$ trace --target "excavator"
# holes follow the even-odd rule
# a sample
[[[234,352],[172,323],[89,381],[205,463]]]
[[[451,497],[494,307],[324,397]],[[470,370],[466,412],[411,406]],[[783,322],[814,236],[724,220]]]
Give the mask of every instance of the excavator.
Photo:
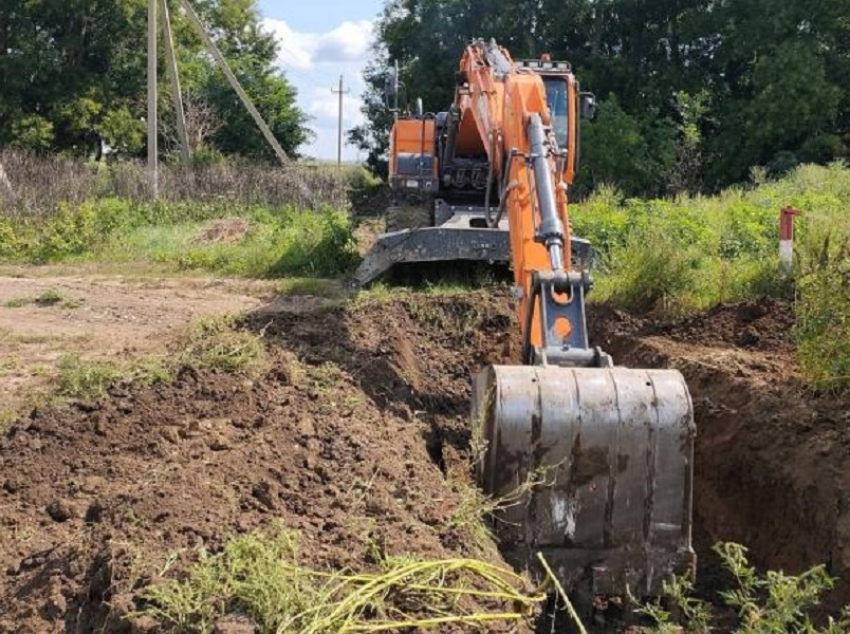
[[[454,102],[446,112],[397,114],[391,134],[389,181],[395,200],[388,212],[388,227],[355,275],[355,281],[363,285],[398,263],[450,260],[509,260],[522,343],[520,364],[487,366],[473,378],[471,409],[477,481],[492,497],[515,500],[498,512],[493,525],[503,553],[512,564],[533,569],[540,552],[566,587],[589,595],[654,596],[672,574],[693,574],[696,560],[691,541],[694,422],[692,402],[683,376],[676,370],[631,369],[615,366],[612,356],[589,344],[584,301],[593,284],[586,265],[591,245],[573,236],[567,205],[579,158],[580,116],[594,109],[592,95],[582,93],[568,63],[542,59],[515,62],[495,41],[474,40],[464,49],[457,74]]]

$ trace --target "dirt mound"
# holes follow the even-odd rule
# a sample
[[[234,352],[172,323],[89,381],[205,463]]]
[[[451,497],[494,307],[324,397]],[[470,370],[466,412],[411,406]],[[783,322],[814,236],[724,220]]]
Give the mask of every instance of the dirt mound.
[[[655,327],[655,332],[683,342],[713,346],[731,346],[754,350],[789,352],[792,348],[790,334],[795,322],[793,307],[788,301],[766,297],[758,300],[739,304],[721,304],[707,311],[675,321],[661,324]]]
[[[794,350],[790,334],[795,322],[793,307],[789,301],[766,297],[757,300],[736,304],[719,304],[709,310],[671,320],[659,321],[638,318],[604,305],[590,304],[588,321],[591,337],[603,346],[614,337],[635,337],[660,336],[688,344],[721,348],[737,348],[767,353],[789,354]]]
[[[477,293],[445,297],[414,294],[300,312],[258,309],[244,325],[263,336],[272,359],[271,370],[258,381],[226,374],[182,372],[173,384],[148,387],[118,386],[103,403],[39,411],[15,424],[0,442],[0,632],[91,631],[150,631],[148,623],[126,619],[141,588],[191,561],[198,546],[217,549],[231,536],[265,526],[276,518],[302,533],[304,563],[317,567],[369,567],[374,549],[432,557],[470,554],[500,561],[491,545],[476,543],[451,519],[464,500],[443,474],[465,465],[469,447],[468,402],[471,373],[484,364],[514,361],[519,355],[515,318],[506,295]],[[677,367],[684,373],[692,390],[698,426],[695,493],[698,549],[705,565],[707,548],[716,540],[737,540],[751,547],[756,564],[796,571],[824,561],[841,580],[831,606],[850,600],[850,478],[844,466],[850,456],[850,416],[846,402],[814,397],[799,388],[787,342],[764,334],[789,323],[790,309],[782,303],[719,307],[706,314],[656,325],[596,305],[589,310],[593,342],[615,355],[616,362],[637,367]],[[759,339],[743,343],[750,327],[757,329]]]
[[[197,546],[217,550],[229,536],[264,526],[274,517],[302,533],[304,563],[321,568],[363,568],[375,547],[393,554],[410,553],[435,558],[467,553],[499,560],[495,551],[470,541],[450,520],[462,499],[439,471],[448,459],[460,461],[469,436],[463,420],[468,407],[469,365],[501,358],[503,343],[493,333],[511,330],[508,306],[481,296],[470,299],[404,300],[304,315],[257,312],[247,326],[263,330],[275,362],[269,374],[257,382],[226,374],[183,372],[173,384],[149,387],[118,386],[103,403],[39,411],[14,425],[0,443],[0,501],[2,512],[0,632],[88,631],[105,625],[106,631],[124,631],[137,589],[156,579],[178,552],[178,565],[191,559]]]

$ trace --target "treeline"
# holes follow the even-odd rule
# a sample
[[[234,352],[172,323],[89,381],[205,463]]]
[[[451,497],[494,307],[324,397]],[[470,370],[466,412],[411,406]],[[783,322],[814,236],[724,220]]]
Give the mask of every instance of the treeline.
[[[587,189],[601,182],[613,184],[627,194],[656,195],[711,190],[746,179],[754,166],[763,166],[771,173],[782,173],[802,162],[827,163],[850,154],[850,4],[845,0],[488,0],[389,0],[378,23],[377,57],[366,72],[369,88],[364,109],[368,122],[350,133],[351,140],[370,152],[370,163],[379,169],[386,146],[386,132],[391,120],[384,106],[383,91],[391,64],[398,60],[409,100],[422,96],[427,110],[444,110],[453,100],[454,73],[464,45],[474,37],[494,37],[517,58],[536,57],[545,52],[570,61],[585,90],[594,91],[602,103],[595,121],[584,128],[582,187]]]
[[[118,155],[138,156],[145,147],[147,0],[3,0],[0,5],[0,145],[43,153],[54,152],[99,158],[106,147]],[[193,4],[224,54],[286,151],[293,152],[307,139],[306,116],[295,105],[296,92],[274,65],[278,47],[272,34],[262,31],[255,0],[193,0]],[[220,153],[259,157],[273,156],[255,125],[204,49],[202,41],[180,9],[178,0],[168,0],[176,42],[191,146],[199,157],[211,158]],[[162,142],[165,151],[176,151],[177,138],[174,115],[165,74],[165,59],[160,59]]]

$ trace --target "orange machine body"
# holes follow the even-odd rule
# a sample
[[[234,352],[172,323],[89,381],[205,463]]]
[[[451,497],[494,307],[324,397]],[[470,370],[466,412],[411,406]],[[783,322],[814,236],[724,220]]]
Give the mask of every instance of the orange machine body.
[[[499,49],[509,65],[500,74],[489,61],[483,44],[468,46],[460,62],[460,74],[467,79],[467,85],[458,90],[455,104],[460,116],[456,154],[465,154],[484,150],[494,168],[494,177],[506,183],[502,195],[508,197],[504,204],[509,220],[512,263],[515,285],[521,290],[517,308],[522,328],[527,323],[526,315],[535,308],[531,303],[532,272],[550,269],[550,258],[546,247],[536,240],[536,228],[541,222],[534,199],[534,177],[525,160],[510,158],[511,154],[526,158],[531,151],[526,130],[530,114],[536,113],[540,115],[544,125],[551,126],[552,122],[544,77],[553,82],[563,82],[566,108],[566,142],[560,150],[565,155],[561,165],[553,155],[549,160],[551,178],[555,181],[558,213],[565,228],[563,255],[565,270],[569,271],[571,259],[571,233],[568,210],[567,185],[573,181],[578,140],[577,109],[578,93],[576,81],[570,70],[553,65],[548,69],[541,62],[541,68],[531,69],[516,65],[504,48]],[[528,338],[532,346],[540,346],[542,342],[541,325],[539,319],[531,319]],[[572,325],[562,322],[559,328],[561,337],[568,338]]]
[[[572,237],[569,220],[567,190],[574,177],[578,147],[578,85],[566,62],[553,62],[546,57],[540,60],[515,62],[505,48],[479,40],[466,47],[460,61],[455,99],[442,129],[437,126],[438,115],[398,116],[390,134],[389,179],[392,190],[408,204],[420,202],[424,195],[450,197],[464,186],[462,204],[485,197],[485,209],[496,203],[509,224],[510,259],[519,299],[517,308],[525,342],[536,348],[544,344],[541,320],[536,318],[532,289],[534,272],[552,269],[550,248],[541,241],[538,230],[541,220],[535,175],[542,173],[530,168],[532,161],[528,129],[531,116],[538,115],[545,129],[548,167],[546,178],[552,181],[556,213],[563,226],[561,246],[564,273],[570,271]],[[559,339],[568,340],[574,327],[567,318],[559,318],[555,330]],[[567,302],[571,299],[566,293],[555,300]]]
[[[435,151],[436,134],[435,127],[435,120],[431,118],[400,117],[395,121],[390,138],[390,163],[389,167],[390,183],[394,189],[415,188],[430,190],[436,187],[439,163]]]

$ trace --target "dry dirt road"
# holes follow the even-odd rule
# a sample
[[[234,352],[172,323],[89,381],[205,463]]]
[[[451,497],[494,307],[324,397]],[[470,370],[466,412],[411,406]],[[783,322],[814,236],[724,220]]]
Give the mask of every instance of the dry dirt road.
[[[275,291],[274,282],[218,279],[200,277],[135,279],[126,277],[86,275],[68,276],[43,276],[37,271],[16,270],[14,275],[0,275],[0,390],[5,396],[0,406],[0,421],[44,397],[55,377],[58,363],[66,355],[73,354],[88,358],[120,360],[164,352],[167,341],[193,320],[248,311],[269,302]]]

